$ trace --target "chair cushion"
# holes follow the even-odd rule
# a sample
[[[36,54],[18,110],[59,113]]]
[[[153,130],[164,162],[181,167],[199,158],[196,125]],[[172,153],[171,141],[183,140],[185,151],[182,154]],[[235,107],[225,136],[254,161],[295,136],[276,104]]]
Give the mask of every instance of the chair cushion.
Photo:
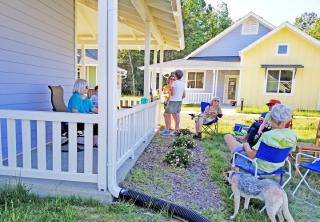
[[[59,112],[66,112],[67,108],[64,102],[64,95],[63,97],[64,92],[62,86],[48,86],[51,91],[51,100],[53,108],[54,111]]]
[[[320,160],[317,161],[313,163],[309,163],[301,164],[300,166],[307,169],[317,172],[320,172]]]

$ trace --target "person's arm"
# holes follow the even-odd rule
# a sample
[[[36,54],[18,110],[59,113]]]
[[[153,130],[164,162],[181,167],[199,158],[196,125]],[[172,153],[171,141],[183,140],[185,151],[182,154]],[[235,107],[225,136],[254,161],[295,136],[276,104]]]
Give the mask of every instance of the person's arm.
[[[173,81],[170,85],[169,83],[170,96],[173,96],[175,92],[174,93],[175,90],[174,83]]]
[[[266,118],[265,118],[259,128],[258,133],[257,131],[258,135],[261,135],[266,125]]]
[[[78,109],[74,108],[72,108],[72,113],[79,113]]]
[[[186,94],[185,89],[183,92],[182,98],[183,100],[186,96]]]
[[[92,110],[91,108],[91,112],[96,113],[98,113],[98,108],[94,107]]]
[[[249,144],[250,143],[245,142],[244,144],[243,142],[243,148],[246,153],[247,154],[249,158],[254,159],[256,155],[257,151],[256,150],[251,148]]]

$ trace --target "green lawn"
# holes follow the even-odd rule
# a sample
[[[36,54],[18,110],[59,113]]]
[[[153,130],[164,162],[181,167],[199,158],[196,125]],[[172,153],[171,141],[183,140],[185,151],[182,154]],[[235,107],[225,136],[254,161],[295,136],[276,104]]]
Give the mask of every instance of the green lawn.
[[[239,106],[238,108],[237,106],[236,111],[237,113],[241,113],[256,114],[260,114],[267,111],[267,107],[244,107],[242,112]],[[296,116],[316,117],[320,117],[320,111],[310,110],[294,110],[293,115]]]

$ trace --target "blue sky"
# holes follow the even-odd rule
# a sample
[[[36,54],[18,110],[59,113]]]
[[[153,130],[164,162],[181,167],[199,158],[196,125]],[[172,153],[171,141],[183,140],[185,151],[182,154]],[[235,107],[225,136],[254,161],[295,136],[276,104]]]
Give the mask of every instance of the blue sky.
[[[276,26],[288,20],[290,23],[294,23],[295,17],[299,16],[305,12],[315,12],[320,18],[320,0],[218,0],[227,3],[229,11],[230,16],[232,20],[236,20],[242,17],[249,12],[252,11],[261,16],[266,20]],[[204,0],[209,4],[216,5],[217,0]]]

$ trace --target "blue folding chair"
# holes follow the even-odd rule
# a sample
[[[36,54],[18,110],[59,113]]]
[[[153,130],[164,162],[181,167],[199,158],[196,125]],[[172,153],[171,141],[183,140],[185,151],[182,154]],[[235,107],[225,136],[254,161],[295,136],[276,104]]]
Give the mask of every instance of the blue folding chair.
[[[233,155],[232,165],[239,168],[244,171],[258,178],[263,176],[267,176],[280,175],[280,180],[279,184],[283,187],[287,184],[292,177],[291,170],[291,164],[288,158],[292,148],[287,148],[281,149],[273,147],[267,145],[263,142],[261,141],[259,148],[257,151],[255,159],[251,159],[248,157],[240,153],[236,152]],[[284,167],[280,167],[280,168],[274,171],[269,173],[265,172],[262,173],[257,171],[259,167],[257,161],[257,159],[263,160],[272,163],[280,163],[284,161],[288,164],[288,171],[284,170]],[[252,163],[255,167],[255,170],[247,169],[235,163],[235,159],[237,155],[242,157],[252,162]],[[288,175],[288,179],[283,183],[283,175],[286,175],[284,174]]]
[[[218,122],[219,118],[222,118],[223,114],[218,114],[216,119],[207,123],[204,123],[202,127],[203,127],[203,132],[210,133],[208,134],[213,133],[218,133]],[[201,112],[202,114],[205,110],[207,106],[210,106],[210,103],[206,102],[201,102]]]
[[[297,191],[302,184],[304,182],[308,188],[310,190],[318,194],[320,194],[320,192],[310,186],[306,179],[306,178],[310,171],[312,171],[316,173],[320,173],[320,158],[318,157],[317,157],[303,153],[297,153],[296,155],[296,159],[295,166],[297,171],[301,177],[301,179],[300,181],[293,192],[293,194],[294,198]],[[299,156],[302,156],[313,159],[313,161],[312,162],[299,164],[298,160],[300,159]],[[306,169],[306,171],[303,175],[302,172],[301,174],[300,167]],[[303,200],[307,203],[313,206],[317,206],[305,200]]]

